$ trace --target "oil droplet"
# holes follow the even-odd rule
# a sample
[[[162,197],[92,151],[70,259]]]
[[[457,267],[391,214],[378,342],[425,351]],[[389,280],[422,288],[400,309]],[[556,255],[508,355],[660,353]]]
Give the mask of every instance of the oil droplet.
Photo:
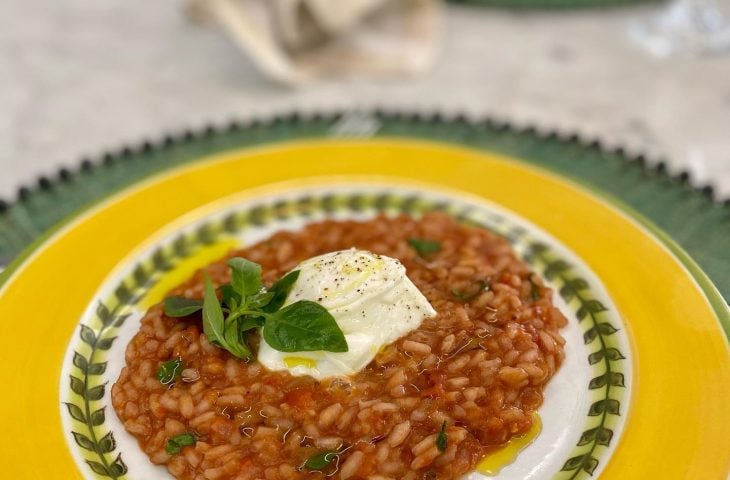
[[[514,437],[510,440],[508,444],[496,451],[489,454],[477,464],[477,471],[485,475],[494,476],[504,467],[514,462],[518,454],[529,445],[531,444],[541,431],[541,419],[537,413],[533,411],[532,418],[532,426],[528,432],[523,435]]]
[[[168,292],[188,279],[199,269],[223,257],[232,249],[237,247],[238,243],[233,240],[225,240],[209,246],[202,247],[190,256],[179,262],[169,271],[163,274],[157,283],[153,286],[139,303],[139,307],[144,310],[161,301]]]
[[[315,360],[307,358],[301,357],[289,356],[291,357],[284,357],[283,360],[287,368],[292,368],[298,366],[304,366],[311,369],[315,368],[317,364]]]

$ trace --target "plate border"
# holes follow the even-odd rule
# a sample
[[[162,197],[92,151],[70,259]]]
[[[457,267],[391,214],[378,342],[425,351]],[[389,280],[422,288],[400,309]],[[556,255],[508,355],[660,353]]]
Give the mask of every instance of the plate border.
[[[73,218],[113,192],[128,187],[146,176],[225,151],[260,146],[265,143],[296,139],[351,138],[373,135],[382,138],[425,139],[460,145],[507,156],[548,169],[597,193],[644,224],[662,228],[650,228],[654,234],[685,245],[673,251],[680,257],[687,256],[695,265],[683,262],[694,273],[713,277],[712,283],[724,293],[726,302],[730,293],[730,261],[724,261],[723,233],[716,233],[718,228],[730,236],[730,198],[716,200],[711,186],[691,186],[688,171],[669,173],[665,162],[638,154],[627,153],[623,148],[608,148],[597,138],[587,138],[575,133],[530,126],[519,127],[504,121],[488,117],[473,118],[457,113],[446,115],[435,112],[409,112],[375,109],[283,114],[241,120],[235,119],[223,124],[209,124],[122,147],[81,161],[78,171],[61,168],[56,177],[40,176],[36,186],[20,187],[15,204],[0,200],[0,239],[24,239],[25,246],[41,244],[33,240]],[[34,220],[39,215],[45,219],[49,210],[56,223]],[[722,322],[726,335],[730,340],[730,319]],[[656,198],[647,198],[641,191],[653,189]],[[6,254],[0,241],[0,264]],[[5,275],[0,270],[0,287]]]
[[[354,159],[373,161],[383,176],[388,172],[400,172],[389,174],[403,182],[409,169],[394,166],[392,159],[404,155],[404,165],[415,167],[422,158],[432,158],[439,161],[433,170],[418,176],[432,182],[471,192],[480,196],[499,199],[498,203],[509,206],[519,212],[520,216],[541,225],[540,221],[534,221],[541,210],[534,202],[512,192],[530,192],[519,186],[528,184],[537,189],[544,182],[543,193],[563,200],[579,199],[595,209],[596,216],[606,221],[615,228],[616,233],[621,232],[648,248],[647,253],[662,259],[659,270],[672,275],[677,275],[677,285],[687,289],[687,298],[683,305],[692,305],[697,311],[696,322],[688,323],[670,313],[671,302],[655,305],[659,310],[667,313],[674,326],[689,334],[694,327],[702,324],[702,330],[697,330],[698,336],[682,337],[696,348],[704,348],[697,352],[697,357],[712,362],[713,369],[707,373],[697,372],[697,382],[688,377],[689,384],[695,388],[685,396],[679,394],[676,400],[666,404],[685,407],[689,406],[682,398],[696,399],[702,391],[718,393],[710,403],[713,409],[719,409],[718,400],[728,393],[728,384],[711,381],[719,375],[729,379],[727,341],[722,332],[718,331],[717,318],[707,301],[705,295],[675,256],[670,253],[656,237],[649,235],[632,220],[594,195],[590,195],[572,183],[556,176],[547,175],[544,171],[497,155],[423,142],[404,142],[382,141],[375,144],[368,142],[349,142],[345,145],[330,142],[298,143],[293,149],[291,144],[283,147],[249,150],[240,159],[235,152],[214,157],[211,163],[193,165],[155,177],[153,184],[140,185],[124,198],[116,198],[114,202],[102,204],[103,210],[82,219],[82,226],[91,226],[112,228],[107,209],[130,216],[130,207],[144,207],[142,202],[149,201],[153,186],[168,194],[181,193],[180,185],[191,185],[190,181],[193,176],[203,179],[209,184],[225,170],[228,174],[250,172],[250,164],[243,160],[254,159],[265,162],[283,153],[282,160],[290,169],[290,173],[279,178],[297,178],[310,176],[312,169],[303,167],[302,158],[315,159],[322,165],[312,171],[322,171],[324,167],[339,172],[352,172],[354,165],[339,167],[333,161],[334,155],[341,155],[345,152]],[[669,432],[676,430],[661,422],[648,406],[657,405],[656,411],[667,413],[667,408],[662,408],[655,393],[663,390],[654,388],[644,392],[649,395],[634,395],[632,401],[642,414],[644,427],[632,421],[626,432],[631,433],[619,447],[617,451],[624,460],[629,454],[628,447],[636,447],[647,455],[646,462],[632,464],[611,462],[607,468],[607,473],[626,471],[628,467],[644,471],[648,468],[661,469],[669,466],[665,463],[666,455],[659,455],[655,443],[642,443],[646,432],[644,428],[649,417],[657,432]],[[725,437],[729,431],[725,422],[704,424],[707,429],[705,437],[697,437],[697,443],[720,455],[700,461],[703,456],[689,457],[686,450],[672,447],[661,434],[655,438],[669,450],[676,450],[687,463],[675,466],[672,471],[705,471],[705,463],[716,472],[718,468],[726,469],[730,464],[730,458],[717,449],[718,444],[707,440],[721,436]],[[589,262],[604,283],[603,271],[611,277],[610,291],[619,308],[625,307],[641,318],[651,314],[646,304],[632,300],[635,296],[620,283],[620,271],[613,263],[601,261],[599,270]],[[574,236],[575,241],[567,241],[570,228],[581,228],[576,212],[586,213],[586,208],[573,203],[565,212],[572,219],[573,227],[555,217],[544,217],[552,227],[547,229],[577,252],[590,251],[591,243]],[[651,323],[642,321],[627,326],[632,330],[642,330],[642,353],[642,359],[649,358],[657,360],[670,359],[668,350],[647,340],[651,337]],[[47,245],[46,249],[65,251],[87,237],[88,232],[73,230],[64,232],[63,236],[55,239]],[[240,189],[269,183],[271,175],[257,174],[250,179],[243,181],[221,181],[220,186],[225,193],[233,192],[232,187]],[[496,175],[486,182],[495,193],[491,194],[487,188],[474,177],[456,175],[452,166],[457,164],[463,167],[469,166],[477,171],[488,171]],[[597,242],[607,248],[615,248],[616,242],[610,237],[602,234],[601,223],[589,222],[584,225],[594,235]],[[37,399],[58,397],[36,382],[27,384],[33,392],[45,394],[28,399],[30,405],[42,406],[45,402]],[[35,263],[24,267],[19,277],[25,281],[42,278],[44,270],[38,269]],[[24,290],[15,289],[9,297],[16,308],[23,308],[16,300],[32,301],[32,289]],[[27,415],[28,409],[7,400],[8,410],[33,425],[35,420]],[[36,378],[20,364],[18,369],[7,371],[9,378],[24,383],[23,378]],[[647,363],[640,361],[642,380],[640,384],[653,385],[657,383],[646,371]],[[23,456],[13,455],[8,465],[11,471],[21,472]],[[199,205],[216,198],[214,194],[200,190],[192,197],[200,199]],[[54,456],[66,466],[70,460],[66,453],[47,451],[49,458]],[[28,367],[44,371],[56,369],[29,360]],[[179,215],[195,206],[189,202],[183,202],[182,207],[174,210]],[[60,327],[49,327],[49,331],[69,331],[62,336],[70,335],[71,325]],[[668,341],[667,345],[675,346],[681,337],[661,335]],[[21,440],[19,445],[30,446],[31,440],[20,435],[8,437]],[[53,416],[41,415],[45,422],[56,423],[58,414]],[[21,451],[7,440],[0,442],[12,451]],[[656,379],[669,380],[672,375],[657,372]],[[20,426],[10,424],[9,432],[22,433]],[[669,360],[683,373],[688,373],[688,369],[674,361]],[[503,174],[511,181],[506,184],[496,181]],[[551,196],[546,196],[544,201],[556,207],[560,202],[550,201]],[[48,470],[51,463],[37,464],[40,470]],[[50,433],[46,445],[56,440],[56,433]],[[110,242],[116,249],[130,242]],[[49,345],[49,352],[56,356],[59,349]],[[94,272],[95,283],[101,282],[100,272]],[[696,338],[705,339],[704,347],[699,347]],[[113,271],[113,266],[105,262],[105,271]],[[170,215],[156,214],[166,219],[164,223],[170,222]],[[727,418],[725,410],[714,410],[723,417]],[[694,419],[698,415],[692,410],[686,410]],[[77,304],[79,299],[71,295],[69,300]],[[678,308],[690,315],[687,309],[678,304]],[[84,285],[85,290],[92,288],[87,280]],[[633,261],[634,268],[641,268],[639,262]],[[642,278],[651,282],[651,278],[642,273]],[[677,391],[667,383],[667,391]],[[6,296],[7,292],[0,288],[0,295]],[[138,229],[147,232],[150,225]],[[4,306],[0,302],[0,310],[9,311]],[[482,163],[489,166],[489,170],[483,170]],[[0,351],[0,357],[11,359]],[[40,260],[49,261],[47,254]],[[689,430],[694,432],[698,429],[690,426]],[[697,360],[688,363],[696,366]],[[151,230],[145,235],[151,235],[155,230]],[[641,399],[648,396],[650,402]],[[631,282],[634,288],[641,287]]]

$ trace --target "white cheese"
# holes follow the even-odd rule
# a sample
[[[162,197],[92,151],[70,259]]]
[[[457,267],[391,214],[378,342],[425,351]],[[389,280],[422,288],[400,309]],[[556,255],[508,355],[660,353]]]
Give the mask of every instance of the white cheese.
[[[258,358],[263,365],[272,370],[287,370],[294,375],[309,375],[318,379],[333,376],[354,374],[364,368],[375,356],[382,347],[391,343],[420,326],[423,320],[437,314],[428,301],[407,276],[405,267],[396,259],[361,250],[352,249],[329,253],[306,260],[296,268],[300,273],[287,298],[286,305],[302,300],[309,300],[319,303],[329,311],[343,332],[348,344],[348,352],[280,352],[271,348],[265,341],[261,342]]]

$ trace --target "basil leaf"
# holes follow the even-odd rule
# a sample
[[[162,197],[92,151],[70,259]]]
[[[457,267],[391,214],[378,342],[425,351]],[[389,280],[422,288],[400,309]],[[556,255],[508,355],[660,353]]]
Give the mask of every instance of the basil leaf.
[[[443,421],[440,431],[436,439],[436,444],[437,448],[440,452],[444,452],[447,448],[448,442],[446,431],[446,426],[447,422]]]
[[[167,385],[180,378],[183,370],[185,368],[184,363],[181,358],[176,358],[163,363],[159,367],[156,376],[161,383]]]
[[[239,323],[235,318],[234,320],[226,322],[224,335],[226,343],[225,348],[233,355],[240,358],[247,359],[251,357],[251,351],[245,341],[242,337],[242,333],[239,329]]]
[[[489,283],[485,281],[481,280],[482,281],[475,282],[469,290],[463,291],[459,289],[452,289],[451,293],[460,300],[464,302],[468,301],[474,298],[484,291],[489,290]]]
[[[281,352],[319,351],[344,352],[348,351],[348,346],[343,333],[330,313],[323,307],[317,303],[306,300],[301,300],[282,309],[268,316],[266,323],[263,329],[263,339],[273,348]]]
[[[241,304],[241,297],[238,293],[234,291],[233,287],[230,284],[226,284],[219,287],[218,290],[221,293],[222,301],[229,309],[234,310]]]
[[[262,291],[250,297],[248,301],[248,308],[252,308],[259,309],[270,303],[275,294],[271,292]]]
[[[195,445],[196,441],[196,437],[192,434],[188,433],[178,435],[169,438],[166,447],[166,452],[171,455],[179,454],[183,446],[191,446]]]
[[[338,455],[338,452],[334,451],[325,451],[311,457],[304,463],[304,467],[310,470],[322,470],[330,465]]]
[[[210,342],[226,349],[224,316],[220,304],[208,275],[204,273],[204,282],[205,286],[204,293],[203,316],[203,329],[205,334]]]
[[[174,317],[185,317],[197,312],[203,308],[203,301],[198,299],[190,299],[177,296],[179,297],[169,297],[164,300],[164,311],[167,316]]]
[[[272,298],[267,305],[263,307],[263,311],[270,313],[277,311],[283,306],[290,291],[300,274],[299,270],[295,270],[286,274],[286,275],[273,284],[269,291],[269,292],[274,294]]]
[[[418,255],[424,258],[430,254],[440,251],[442,247],[440,242],[416,238],[409,238],[408,241],[409,245],[416,251]]]
[[[343,333],[330,313],[323,307],[315,302],[303,301],[281,308],[299,275],[299,271],[290,272],[275,283],[269,291],[262,287],[260,265],[240,257],[230,259],[228,263],[232,271],[231,284],[223,285],[218,289],[222,298],[219,302],[209,277],[204,273],[203,330],[211,344],[226,350],[236,357],[250,359],[252,353],[246,341],[245,332],[263,326],[262,336],[274,349],[286,352],[323,350],[337,352],[348,351],[347,343]]]
[[[239,294],[242,298],[255,294],[261,289],[261,266],[244,258],[238,257],[234,257],[227,262],[228,266],[232,269],[232,276],[231,285],[234,291]]]
[[[265,323],[265,318],[258,316],[247,316],[238,319],[238,328],[241,333],[245,332],[249,330],[263,326]]]

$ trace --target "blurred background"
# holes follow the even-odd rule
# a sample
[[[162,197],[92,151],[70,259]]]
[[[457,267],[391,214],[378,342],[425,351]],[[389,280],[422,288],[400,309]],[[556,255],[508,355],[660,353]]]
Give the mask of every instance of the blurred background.
[[[672,172],[688,170],[695,186],[713,185],[719,199],[730,195],[730,0],[683,0],[668,2],[589,0],[535,0],[447,2],[432,0],[245,0],[152,1],[2,0],[0,27],[0,198],[14,200],[19,186],[34,184],[39,175],[55,176],[60,167],[76,168],[82,158],[189,128],[287,113],[379,108],[389,111],[463,113],[472,118],[489,116],[518,125],[578,134],[666,161]]]

